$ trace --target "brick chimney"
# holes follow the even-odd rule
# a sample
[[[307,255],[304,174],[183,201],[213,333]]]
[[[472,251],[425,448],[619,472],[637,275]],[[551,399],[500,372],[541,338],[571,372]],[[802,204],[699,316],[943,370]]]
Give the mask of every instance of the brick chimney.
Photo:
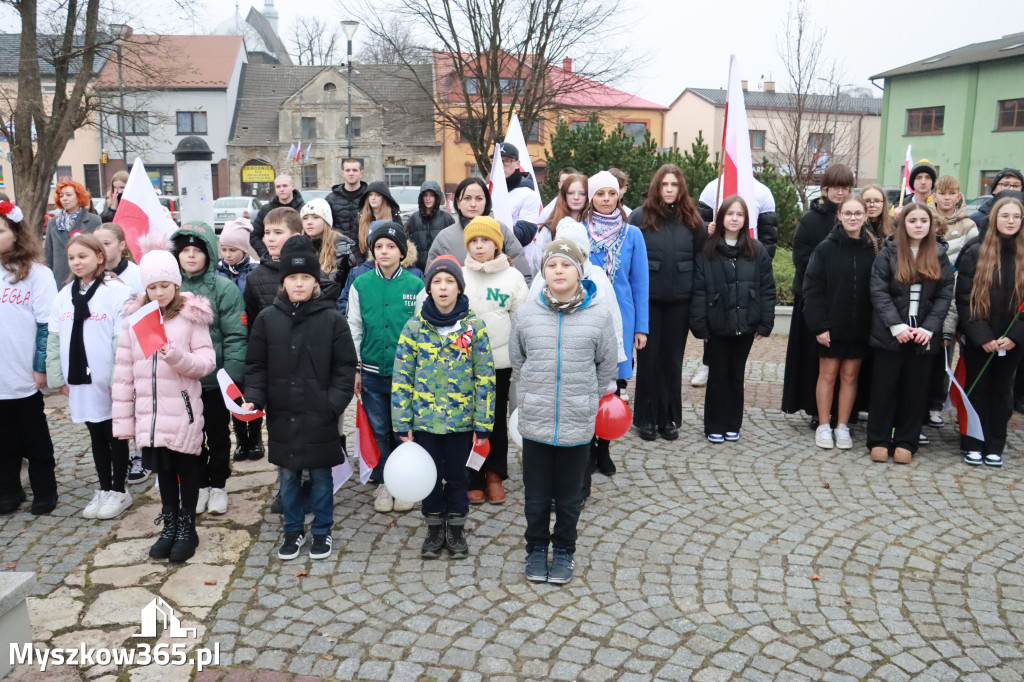
[[[763,88],[763,92],[770,92],[775,93],[775,81],[764,81]]]
[[[748,89],[748,81],[746,80],[741,80],[741,87],[743,91],[747,91]]]
[[[563,70],[567,72],[572,72],[573,62],[572,58],[566,57],[563,60]]]

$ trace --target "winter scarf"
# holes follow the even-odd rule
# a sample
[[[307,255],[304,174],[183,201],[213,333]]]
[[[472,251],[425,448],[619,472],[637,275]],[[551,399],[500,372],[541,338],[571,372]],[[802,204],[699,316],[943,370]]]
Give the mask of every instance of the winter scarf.
[[[129,262],[127,258],[122,258],[118,265],[111,269],[114,274],[119,276],[124,273],[128,266]]]
[[[460,293],[457,298],[454,308],[448,313],[441,313],[437,307],[432,297],[428,296],[424,301],[421,312],[424,319],[430,324],[436,328],[441,328],[450,327],[454,325],[468,314],[469,310],[469,303],[468,299],[465,295]]]
[[[517,168],[510,176],[506,178],[506,182],[507,190],[511,191],[519,186],[524,176],[523,172]]]
[[[95,279],[85,292],[81,292],[81,280],[76,277],[73,283],[71,292],[74,311],[73,323],[69,351],[69,371],[67,381],[69,385],[91,384],[91,379],[87,356],[84,343],[83,332],[84,323],[91,315],[88,303],[104,280],[102,275]]]
[[[65,210],[59,210],[55,217],[56,224],[56,228],[61,231],[69,231],[77,219],[78,214],[84,209],[80,208],[72,214],[68,214]]]
[[[581,284],[578,283],[575,291],[570,299],[565,302],[558,301],[546,285],[542,291],[542,299],[549,309],[556,313],[561,312],[571,312],[580,306],[584,301],[586,297],[586,293]]]
[[[614,281],[619,265],[619,255],[626,236],[626,226],[624,226],[621,211],[616,210],[612,215],[604,215],[594,211],[590,217],[587,226],[590,239],[594,249],[606,252],[605,270],[610,280]]]

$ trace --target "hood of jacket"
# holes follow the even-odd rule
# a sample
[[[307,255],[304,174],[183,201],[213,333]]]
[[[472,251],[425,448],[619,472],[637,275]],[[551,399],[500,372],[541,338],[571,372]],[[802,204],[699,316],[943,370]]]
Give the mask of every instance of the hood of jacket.
[[[532,191],[535,186],[532,176],[528,173],[517,169],[511,176],[506,179],[507,189],[509,191],[520,188],[526,188]]]
[[[407,253],[401,262],[400,265],[406,269],[413,267],[416,265],[418,254],[418,249],[410,239],[407,243]],[[366,260],[363,262],[370,264],[371,270],[374,266],[374,259],[372,249],[368,254]]]
[[[838,209],[838,205],[830,201],[825,196],[821,196],[811,201],[810,206],[810,210],[825,216],[836,216]]]
[[[344,183],[342,183],[332,186],[332,192],[333,192],[351,199],[355,199],[360,193],[365,191],[369,187],[365,181],[360,181],[359,187],[355,190],[351,191],[345,189]]]
[[[445,198],[440,184],[436,181],[426,181],[421,186],[418,197],[418,201],[419,213],[425,218],[429,218],[435,215],[443,208],[445,202]],[[433,192],[435,195],[435,206],[429,213],[424,206],[423,197],[426,192]]]
[[[296,210],[300,210],[305,203],[298,189],[293,189],[291,202],[286,203],[282,203],[275,194],[269,203],[274,207],[290,207]]]
[[[201,221],[197,221],[184,225],[173,233],[171,237],[172,242],[180,236],[193,235],[201,240],[207,259],[207,266],[203,271],[195,275],[189,275],[182,272],[183,282],[187,281],[195,285],[200,284],[213,286],[217,276],[216,272],[219,259],[219,253],[215,230],[209,225]]]
[[[184,300],[184,304],[179,314],[180,316],[193,324],[210,326],[214,320],[212,309],[207,298],[188,292],[181,292],[180,294]],[[122,309],[126,318],[136,312],[148,302],[146,293],[140,293],[128,299]]]
[[[398,222],[398,217],[400,214],[400,208],[398,203],[393,197],[387,184],[382,181],[376,181],[369,184],[360,199],[359,210],[362,211],[367,202],[369,193],[374,192],[383,196],[390,206],[392,213],[392,219]]]
[[[506,254],[499,252],[496,258],[482,263],[474,260],[468,252],[464,264],[464,268],[472,271],[490,274],[502,272],[512,267],[510,260]]]
[[[844,248],[856,245],[859,247],[865,247],[874,250],[875,242],[873,235],[873,231],[866,225],[862,227],[859,239],[854,240],[853,238],[849,237],[841,225],[837,225],[826,237],[826,241],[831,241]],[[887,239],[895,239],[891,234]]]

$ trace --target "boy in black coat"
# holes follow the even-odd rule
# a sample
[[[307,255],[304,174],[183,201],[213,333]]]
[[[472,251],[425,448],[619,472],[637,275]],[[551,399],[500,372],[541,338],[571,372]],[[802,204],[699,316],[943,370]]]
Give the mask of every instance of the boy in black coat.
[[[281,251],[280,270],[284,292],[256,318],[247,351],[245,385],[249,408],[266,409],[269,438],[269,461],[281,467],[281,496],[285,518],[285,538],[278,555],[284,560],[296,558],[305,540],[301,479],[303,469],[309,470],[312,482],[313,540],[310,555],[312,559],[327,559],[332,554],[333,486],[331,468],[345,461],[337,431],[338,420],[353,397],[357,358],[349,327],[331,300],[319,297],[319,265],[317,255],[309,239],[290,239]]]

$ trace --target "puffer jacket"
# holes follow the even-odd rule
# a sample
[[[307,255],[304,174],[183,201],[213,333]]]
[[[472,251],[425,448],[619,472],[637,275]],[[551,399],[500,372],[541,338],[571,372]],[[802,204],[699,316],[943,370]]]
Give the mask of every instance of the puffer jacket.
[[[348,315],[348,307],[352,285],[359,276],[374,269],[376,264],[371,253],[368,259],[349,271],[343,288],[337,300],[338,310],[344,315]],[[415,266],[418,256],[417,246],[409,241],[407,253],[401,262],[402,268],[422,280],[424,276],[424,272]]]
[[[332,192],[325,198],[332,210],[332,228],[339,231],[354,241],[358,241],[358,225],[361,202],[363,196],[369,187],[366,182],[361,181],[358,189],[351,191],[346,190],[343,183],[332,186]]]
[[[180,236],[195,236],[203,245],[207,258],[207,264],[204,270],[195,275],[182,274],[181,291],[192,293],[205,298],[211,305],[213,319],[209,330],[216,356],[216,367],[225,369],[233,381],[240,382],[244,373],[246,341],[248,335],[246,311],[242,293],[236,285],[224,277],[218,276],[216,267],[218,250],[214,229],[201,221],[184,225],[172,235],[172,241]],[[201,381],[204,390],[219,388],[215,373],[212,372]]]
[[[511,367],[508,348],[512,317],[518,308],[526,301],[529,291],[522,274],[511,266],[507,257],[500,253],[498,258],[480,264],[467,255],[463,269],[465,284],[465,294],[469,300],[470,310],[482,319],[486,326],[496,369],[506,369]]]
[[[694,283],[694,266],[697,255],[703,247],[706,236],[706,229],[701,225],[695,230],[691,230],[680,220],[668,220],[659,222],[657,230],[641,230],[646,247],[649,273],[649,300],[659,302],[677,302],[691,299]],[[638,228],[643,225],[643,208],[637,208],[630,216],[630,223]]]
[[[293,192],[291,201],[286,204],[281,203],[276,196],[260,208],[256,216],[252,221],[252,231],[249,237],[250,245],[261,259],[267,256],[268,252],[267,248],[263,242],[263,237],[265,233],[264,221],[268,213],[274,209],[285,206],[290,207],[298,211],[300,211],[305,202],[297,188]]]
[[[997,278],[993,271],[993,284],[990,290],[990,315],[988,319],[975,318],[971,313],[970,301],[983,239],[977,239],[966,246],[959,257],[955,291],[955,299],[959,317],[959,328],[971,343],[979,347],[1002,336],[1009,329],[1008,337],[1018,345],[1024,344],[1024,318],[1009,326],[1022,302],[1014,298],[1016,249],[1015,238],[1000,238],[1000,268],[1002,276]]]
[[[418,312],[405,324],[398,342],[393,369],[392,398],[392,418],[394,432],[405,434],[412,430],[440,434],[474,431],[482,438],[488,437],[494,425],[495,383],[495,369],[487,327],[480,318],[470,313],[461,319],[457,329],[444,336]]]
[[[971,220],[965,207],[961,207],[950,218],[945,218],[936,214],[936,222],[944,224],[946,229],[943,237],[947,245],[946,255],[950,264],[955,264],[957,258],[965,245],[980,234],[977,225]]]
[[[405,226],[410,243],[415,244],[418,251],[418,255],[415,266],[424,271],[428,263],[427,258],[432,244],[442,230],[455,222],[454,217],[444,209],[445,198],[440,184],[435,181],[427,181],[421,186],[418,199],[419,210],[411,216]],[[435,206],[428,212],[424,205],[423,196],[428,192],[435,194]]]
[[[119,337],[112,391],[113,407],[113,434],[115,438],[135,440],[139,447],[164,447],[179,453],[199,455],[202,447],[204,422],[200,380],[215,369],[215,353],[208,330],[214,316],[206,298],[185,292],[181,294],[185,301],[182,309],[176,316],[163,322],[170,349],[166,354],[159,351],[146,360],[127,319]],[[144,305],[146,294],[140,294],[129,300],[125,307],[126,318]]]
[[[732,336],[758,333],[763,337],[769,336],[773,328],[776,294],[771,259],[765,247],[759,241],[753,241],[754,255],[750,258],[743,256],[737,246],[729,246],[723,240],[717,247],[718,259],[710,259],[702,253],[697,255],[690,315],[690,326],[696,338],[707,339],[711,336]]]
[[[823,196],[812,201],[809,209],[800,219],[793,240],[793,246],[792,257],[795,268],[795,273],[792,285],[793,294],[803,294],[803,280],[812,254],[816,248],[833,230],[838,225],[837,212],[838,206]]]
[[[896,237],[890,236],[875,260],[872,269],[870,291],[873,310],[869,344],[874,347],[895,351],[906,345],[898,342],[892,332],[893,327],[909,324],[909,312],[912,286],[900,282],[896,277],[898,267]],[[947,244],[938,239],[937,250],[941,273],[940,280],[922,282],[916,326],[933,333],[930,343],[924,346],[915,343],[918,353],[936,353],[942,346],[942,326],[954,294],[954,273],[947,256]]]
[[[618,369],[616,346],[621,343],[614,335],[610,313],[592,304],[597,285],[588,280],[581,280],[587,297],[574,311],[556,313],[549,309],[540,296],[534,297],[521,306],[514,318],[509,346],[514,381],[518,385],[516,396],[520,432],[525,439],[558,446],[575,446],[590,442],[593,437],[599,401],[610,382],[616,378]]]
[[[459,216],[453,224],[443,230],[437,236],[431,246],[427,259],[428,264],[441,255],[447,254],[453,256],[458,262],[464,262],[468,252],[465,245],[464,230],[470,219]],[[511,258],[514,266],[521,273],[528,284],[532,282],[533,277],[531,268],[523,247],[511,229],[499,221],[503,240],[503,252]]]
[[[239,288],[240,292],[244,292],[249,272],[258,267],[259,263],[246,254],[242,261],[234,265],[230,265],[222,259],[219,260],[217,267],[217,274],[230,280]]]
[[[271,306],[261,312],[254,323],[246,358],[245,398],[267,413],[269,460],[273,464],[295,470],[330,467],[342,463],[343,459],[338,433],[338,419],[353,398],[356,366],[356,354],[348,324],[335,309],[331,301],[320,299],[294,305],[282,291]]]
[[[867,342],[871,320],[870,283],[872,266],[876,256],[877,244],[870,229],[863,228],[859,239],[853,240],[841,226],[835,228],[813,252],[804,278],[804,317],[808,328],[814,336],[829,330],[831,341]]]

